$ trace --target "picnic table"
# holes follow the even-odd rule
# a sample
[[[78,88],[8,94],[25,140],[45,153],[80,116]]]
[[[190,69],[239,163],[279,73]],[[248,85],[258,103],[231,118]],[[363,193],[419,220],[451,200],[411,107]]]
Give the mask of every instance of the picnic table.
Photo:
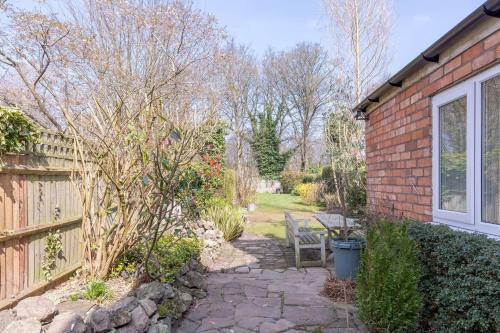
[[[330,239],[332,239],[332,234],[337,237],[340,237],[343,227],[344,227],[343,222],[343,216],[340,214],[335,214],[319,213],[312,216],[317,220],[327,229],[328,233],[328,245],[330,248]],[[347,228],[347,234],[349,235],[353,232],[361,227],[357,222],[357,220],[353,218],[346,218]]]

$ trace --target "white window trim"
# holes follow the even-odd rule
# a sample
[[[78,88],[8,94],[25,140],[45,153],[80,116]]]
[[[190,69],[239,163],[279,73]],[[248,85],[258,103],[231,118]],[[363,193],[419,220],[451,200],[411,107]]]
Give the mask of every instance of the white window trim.
[[[473,218],[474,200],[472,193],[474,193],[473,171],[474,131],[473,127],[474,119],[474,115],[471,111],[474,107],[474,89],[467,82],[463,82],[433,97],[432,103],[433,105],[433,154],[432,173],[433,177],[432,181],[433,185],[433,216],[435,221],[457,226],[467,224],[474,224]],[[439,165],[440,153],[439,138],[440,118],[439,107],[465,96],[466,98],[466,157],[466,213],[443,210],[439,208],[440,196],[440,174]]]
[[[436,95],[432,99],[432,190],[432,203],[433,221],[453,227],[465,230],[499,236],[500,232],[500,225],[481,222],[481,151],[482,129],[482,108],[481,83],[495,76],[500,74],[500,64],[499,64],[479,74]],[[466,154],[467,158],[466,163],[466,199],[467,213],[462,213],[443,210],[439,209],[440,192],[439,151],[439,107],[467,95]]]
[[[495,235],[500,235],[500,225],[490,224],[492,223],[486,223],[482,221],[481,207],[482,181],[481,177],[482,165],[481,166],[482,158],[482,132],[483,128],[482,123],[482,103],[483,99],[482,94],[482,83],[495,76],[500,75],[500,65],[497,65],[473,77],[474,81],[476,94],[475,105],[475,123],[476,127],[475,142],[475,171],[475,182],[476,186],[475,197],[475,219],[476,231],[483,233]]]

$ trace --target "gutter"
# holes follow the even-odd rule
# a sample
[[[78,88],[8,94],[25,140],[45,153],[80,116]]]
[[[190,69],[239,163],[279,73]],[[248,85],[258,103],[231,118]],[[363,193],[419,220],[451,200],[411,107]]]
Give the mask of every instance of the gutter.
[[[378,103],[380,98],[390,90],[394,88],[402,88],[404,80],[428,62],[432,62],[439,63],[439,59],[440,53],[456,40],[464,33],[470,30],[479,23],[484,21],[491,17],[500,18],[500,0],[488,0],[469,15],[429,47],[388,80],[371,93],[351,110],[355,113],[359,111],[365,115],[367,106],[374,103]]]

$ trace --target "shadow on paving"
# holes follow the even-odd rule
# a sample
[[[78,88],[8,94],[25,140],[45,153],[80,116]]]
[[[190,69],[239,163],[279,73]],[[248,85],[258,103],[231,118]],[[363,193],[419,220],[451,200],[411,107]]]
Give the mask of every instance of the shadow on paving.
[[[245,234],[238,239],[224,246],[218,259],[211,269],[211,271],[243,271],[245,267],[253,268],[274,269],[279,269],[295,267],[295,252],[293,246],[289,247],[285,246],[284,241],[275,238],[259,235]],[[301,249],[301,261],[320,260],[320,249]],[[327,261],[327,268],[332,268],[331,261]],[[327,256],[330,254],[327,249]]]
[[[332,266],[326,268],[318,267],[310,267],[297,270],[294,266],[295,261],[293,248],[286,248],[279,240],[263,236],[244,234],[241,238],[225,245],[221,251],[219,258],[211,268],[208,277],[208,297],[196,302],[173,331],[178,333],[217,332],[229,333],[274,332],[303,333],[307,332],[322,333],[363,333],[368,332],[356,318],[356,310],[352,305],[335,303],[321,295],[324,282],[330,275]],[[302,257],[312,256],[316,260],[319,256],[319,251],[300,252]]]

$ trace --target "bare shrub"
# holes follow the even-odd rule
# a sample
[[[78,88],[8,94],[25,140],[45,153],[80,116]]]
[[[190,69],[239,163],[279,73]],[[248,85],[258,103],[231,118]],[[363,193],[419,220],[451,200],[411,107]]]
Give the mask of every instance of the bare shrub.
[[[76,151],[74,180],[80,191],[83,213],[83,253],[85,266],[93,277],[105,277],[116,259],[124,250],[131,247],[143,236],[153,244],[164,233],[182,227],[183,222],[194,211],[190,175],[185,170],[188,164],[198,157],[204,143],[216,128],[217,92],[213,80],[219,61],[219,45],[223,35],[214,20],[180,1],[121,1],[87,0],[76,6],[67,6],[63,15],[47,12],[44,6],[23,10],[10,5],[2,7],[7,21],[0,36],[0,62],[12,78],[21,81],[41,116],[56,127],[67,132],[74,138]]]

